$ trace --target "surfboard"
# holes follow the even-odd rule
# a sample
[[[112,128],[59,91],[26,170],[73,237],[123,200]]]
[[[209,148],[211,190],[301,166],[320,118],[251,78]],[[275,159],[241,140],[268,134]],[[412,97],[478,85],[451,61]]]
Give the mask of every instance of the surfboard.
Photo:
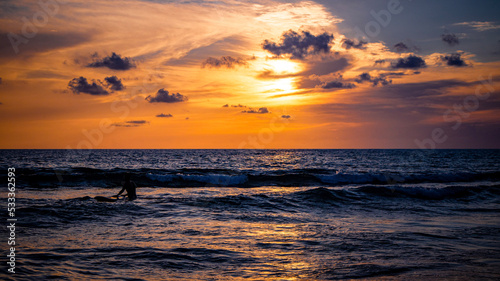
[[[95,200],[99,202],[115,202],[119,200],[115,197],[107,197],[101,196],[98,196],[94,197]]]

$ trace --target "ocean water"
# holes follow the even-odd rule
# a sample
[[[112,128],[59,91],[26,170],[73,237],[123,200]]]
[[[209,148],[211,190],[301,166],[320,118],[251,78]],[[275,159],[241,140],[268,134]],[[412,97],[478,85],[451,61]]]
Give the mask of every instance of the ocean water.
[[[80,151],[54,150],[2,150],[0,155],[1,179],[5,186],[0,193],[2,204],[2,280],[325,280],[367,279],[374,280],[500,280],[500,150],[102,150]],[[16,193],[15,274],[7,272],[8,239],[7,218],[7,167],[15,167]],[[127,172],[138,185],[138,201],[96,202],[94,197],[116,195]]]

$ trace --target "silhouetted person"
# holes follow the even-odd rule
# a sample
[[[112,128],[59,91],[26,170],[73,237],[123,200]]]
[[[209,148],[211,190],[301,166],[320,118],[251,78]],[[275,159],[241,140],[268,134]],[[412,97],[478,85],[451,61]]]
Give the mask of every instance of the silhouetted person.
[[[137,186],[136,185],[132,180],[131,182],[131,178],[130,174],[125,174],[125,182],[122,189],[116,196],[117,197],[123,193],[126,189],[127,193],[126,196],[127,196],[129,201],[131,201],[137,199],[136,190]]]

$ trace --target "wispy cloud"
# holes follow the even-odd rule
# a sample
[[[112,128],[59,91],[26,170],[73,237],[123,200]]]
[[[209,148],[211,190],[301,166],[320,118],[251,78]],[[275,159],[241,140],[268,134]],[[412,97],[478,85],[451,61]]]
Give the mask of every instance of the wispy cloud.
[[[500,29],[500,25],[496,24],[495,22],[489,21],[471,21],[467,22],[463,22],[452,24],[455,26],[468,26],[476,30],[477,31],[481,31],[479,32],[497,29]]]

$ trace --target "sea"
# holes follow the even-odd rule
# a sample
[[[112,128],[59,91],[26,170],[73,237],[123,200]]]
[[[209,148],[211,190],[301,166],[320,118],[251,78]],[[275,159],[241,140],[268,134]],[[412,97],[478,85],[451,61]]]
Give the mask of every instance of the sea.
[[[500,150],[0,150],[1,209],[1,280],[500,280]],[[117,195],[127,173],[136,184],[138,199],[133,201],[99,202],[93,197]],[[8,211],[8,197],[14,197],[15,209]],[[9,195],[8,182],[15,181],[14,195]]]

